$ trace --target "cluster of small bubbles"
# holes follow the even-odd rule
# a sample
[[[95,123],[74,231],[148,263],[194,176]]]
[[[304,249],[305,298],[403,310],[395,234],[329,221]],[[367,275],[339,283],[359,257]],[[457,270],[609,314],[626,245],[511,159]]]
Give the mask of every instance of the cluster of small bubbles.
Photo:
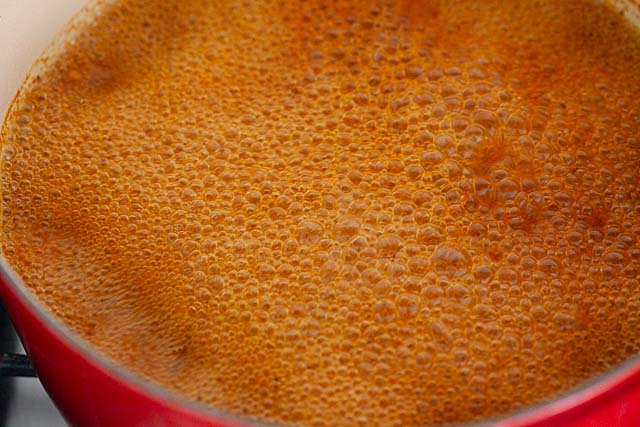
[[[470,421],[544,401],[639,352],[640,189],[637,165],[640,157],[640,38],[604,5],[581,1],[490,1],[492,8],[471,0],[448,1],[222,2],[119,0],[100,7],[90,23],[74,31],[74,43],[43,61],[15,101],[2,130],[2,252],[39,299],[77,333],[108,356],[146,378],[187,397],[235,413],[289,425],[328,426],[413,426]]]

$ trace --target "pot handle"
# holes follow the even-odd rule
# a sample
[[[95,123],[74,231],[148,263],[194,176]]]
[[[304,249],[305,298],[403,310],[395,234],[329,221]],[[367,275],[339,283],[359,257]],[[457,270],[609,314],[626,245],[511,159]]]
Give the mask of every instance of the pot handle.
[[[10,353],[0,353],[0,377],[16,376],[19,377],[36,377],[36,373],[29,359],[26,355]]]

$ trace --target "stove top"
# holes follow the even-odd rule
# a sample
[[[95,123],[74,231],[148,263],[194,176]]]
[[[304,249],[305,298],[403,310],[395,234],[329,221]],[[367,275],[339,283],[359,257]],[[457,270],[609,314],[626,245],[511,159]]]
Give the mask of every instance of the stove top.
[[[0,377],[0,427],[66,427],[66,423],[49,398],[37,378],[22,378]],[[6,352],[23,353],[22,347],[4,308],[0,304],[0,353]]]

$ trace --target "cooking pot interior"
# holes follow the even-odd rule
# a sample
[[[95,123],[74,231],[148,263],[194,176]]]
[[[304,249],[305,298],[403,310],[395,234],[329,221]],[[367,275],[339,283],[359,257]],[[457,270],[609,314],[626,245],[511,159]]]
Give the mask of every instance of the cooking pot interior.
[[[0,74],[5,82],[0,88],[0,115],[4,116],[12,98],[28,70],[31,63],[45,47],[70,16],[80,8],[84,2],[79,0],[60,0],[56,2],[37,0],[26,0],[9,4],[9,9],[5,14],[4,24],[0,28],[0,45],[4,53],[0,58]],[[509,415],[510,419],[526,418],[536,411],[540,413],[550,413],[561,408],[581,403],[588,400],[600,391],[607,389],[640,366],[640,356],[636,356],[605,374],[593,379],[567,395],[561,397],[550,403],[532,406],[514,415]],[[167,396],[166,392],[159,392],[158,387],[152,386],[137,379],[122,368],[114,366],[92,350],[44,310],[40,304],[34,299],[4,261],[0,266],[0,270],[14,288],[22,297],[30,299],[30,304],[44,322],[56,330],[69,341],[80,348],[90,357],[116,371],[129,382],[133,383],[152,394]],[[640,2],[632,0],[611,1],[635,26],[640,26]],[[199,411],[208,411],[201,407],[171,396],[185,406],[195,407]],[[470,426],[485,425],[482,422],[465,424]]]

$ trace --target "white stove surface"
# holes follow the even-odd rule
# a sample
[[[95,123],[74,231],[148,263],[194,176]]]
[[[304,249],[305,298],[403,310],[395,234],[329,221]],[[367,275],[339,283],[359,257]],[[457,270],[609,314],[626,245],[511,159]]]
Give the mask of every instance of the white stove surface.
[[[0,377],[0,427],[67,427],[66,423],[48,396],[37,378],[28,378]],[[3,308],[0,304],[0,352],[6,352],[23,353],[23,349]]]
[[[14,379],[13,389],[11,392],[11,399],[3,426],[10,427],[66,427],[67,425],[62,417],[46,394],[39,381],[33,378],[20,378]]]

